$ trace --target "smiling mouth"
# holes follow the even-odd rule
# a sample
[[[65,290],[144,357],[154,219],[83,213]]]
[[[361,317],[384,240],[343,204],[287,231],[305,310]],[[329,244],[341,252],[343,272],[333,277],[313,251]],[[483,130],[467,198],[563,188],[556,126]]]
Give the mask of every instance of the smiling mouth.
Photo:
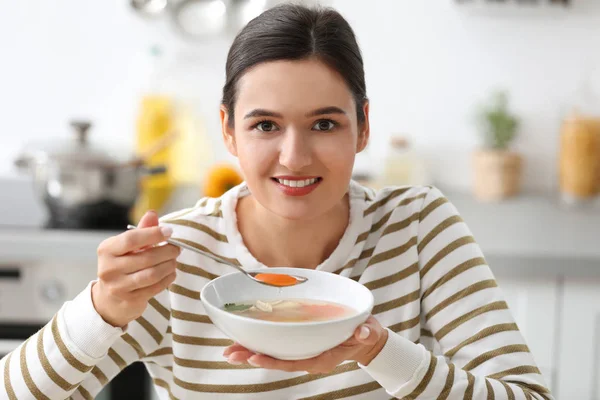
[[[270,178],[274,181],[282,185],[293,188],[298,187],[300,188],[310,186],[322,181],[322,178],[318,177],[317,178],[313,178],[298,180],[293,180],[274,178]]]

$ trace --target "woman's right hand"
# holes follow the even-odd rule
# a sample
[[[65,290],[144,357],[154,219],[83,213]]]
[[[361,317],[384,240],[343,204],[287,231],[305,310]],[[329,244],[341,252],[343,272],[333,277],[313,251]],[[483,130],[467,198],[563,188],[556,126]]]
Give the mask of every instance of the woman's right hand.
[[[157,214],[151,210],[143,216],[138,225],[138,229],[130,230],[105,240],[98,246],[98,280],[92,287],[92,299],[95,309],[106,322],[116,327],[123,327],[143,314],[150,299],[165,289],[176,279],[176,258],[181,253],[178,247],[169,244],[153,247],[172,235],[172,229],[168,227],[159,227]]]

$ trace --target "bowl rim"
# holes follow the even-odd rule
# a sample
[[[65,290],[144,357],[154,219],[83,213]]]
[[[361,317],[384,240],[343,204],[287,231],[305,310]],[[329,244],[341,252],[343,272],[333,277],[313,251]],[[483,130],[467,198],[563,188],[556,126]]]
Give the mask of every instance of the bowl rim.
[[[239,274],[243,274],[240,272],[234,272],[222,275],[208,282],[202,289],[200,295],[201,302],[205,308],[210,308],[219,313],[224,313],[235,320],[239,320],[260,325],[288,327],[311,326],[317,326],[341,323],[364,316],[365,314],[370,315],[374,306],[374,297],[371,291],[360,283],[346,277],[326,271],[288,267],[273,267],[267,269],[282,269],[305,270],[313,272],[329,274],[342,279],[348,279],[352,284],[359,285],[361,289],[367,291],[369,299],[367,306],[364,310],[357,312],[346,317],[328,320],[318,321],[294,322],[267,321],[243,316],[226,311],[210,303],[206,298],[205,292],[210,286],[214,286],[214,282],[230,275]],[[264,272],[265,268],[246,270],[249,272]]]

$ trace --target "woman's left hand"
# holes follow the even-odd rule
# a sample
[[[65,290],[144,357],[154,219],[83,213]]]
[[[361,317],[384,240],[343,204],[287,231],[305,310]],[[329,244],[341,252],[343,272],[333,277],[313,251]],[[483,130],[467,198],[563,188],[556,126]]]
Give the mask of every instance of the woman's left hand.
[[[369,364],[381,350],[387,341],[388,333],[373,316],[370,316],[365,323],[361,324],[355,331],[354,335],[342,344],[311,359],[292,361],[286,361],[277,359],[264,355],[254,353],[236,343],[226,348],[223,355],[228,358],[228,362],[235,365],[247,363],[253,366],[268,369],[280,370],[290,372],[305,371],[311,373],[329,373],[345,360],[356,361],[365,366]]]

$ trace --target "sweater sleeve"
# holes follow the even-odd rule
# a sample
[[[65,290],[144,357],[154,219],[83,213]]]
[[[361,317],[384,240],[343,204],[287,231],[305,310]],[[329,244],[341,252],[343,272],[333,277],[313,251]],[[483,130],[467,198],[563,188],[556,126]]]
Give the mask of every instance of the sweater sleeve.
[[[42,399],[65,399],[71,397],[89,399],[94,398],[109,381],[128,365],[141,359],[158,348],[169,323],[169,311],[165,305],[168,301],[168,295],[166,291],[153,298],[142,316],[123,329],[114,327],[104,321],[94,308],[91,298],[92,281],[74,300],[65,303],[50,322],[16,349],[0,360],[0,398],[11,400],[31,398]]]
[[[414,343],[391,331],[384,347],[368,366],[361,366],[393,396],[406,399],[553,399],[551,395],[484,258],[470,231],[452,204],[436,189],[431,189],[423,202],[419,217],[419,228],[417,244],[421,285],[421,314],[425,329],[430,331],[444,355],[437,356],[426,350],[423,345]]]

